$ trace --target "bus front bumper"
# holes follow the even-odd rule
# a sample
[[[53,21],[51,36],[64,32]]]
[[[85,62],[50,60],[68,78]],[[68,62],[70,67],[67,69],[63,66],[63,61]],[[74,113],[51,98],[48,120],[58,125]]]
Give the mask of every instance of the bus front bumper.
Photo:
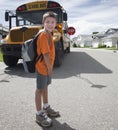
[[[2,54],[5,55],[10,55],[15,56],[21,58],[21,49],[22,45],[20,44],[3,44],[0,46]]]

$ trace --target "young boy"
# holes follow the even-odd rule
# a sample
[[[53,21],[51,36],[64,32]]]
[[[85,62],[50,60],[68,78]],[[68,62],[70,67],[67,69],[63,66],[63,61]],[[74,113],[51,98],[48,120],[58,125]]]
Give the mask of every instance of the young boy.
[[[40,124],[41,126],[46,127],[51,126],[52,122],[52,120],[47,116],[50,116],[55,117],[59,115],[59,112],[54,111],[54,109],[52,109],[48,103],[48,85],[51,84],[51,76],[54,62],[55,56],[55,49],[52,35],[52,31],[53,31],[56,25],[56,14],[53,12],[48,12],[43,15],[43,19],[42,22],[44,27],[44,31],[39,35],[37,42],[37,51],[38,55],[43,54],[43,59],[41,62],[40,60],[36,63],[37,79],[37,86],[35,94],[35,101],[37,113],[36,114],[36,122]]]

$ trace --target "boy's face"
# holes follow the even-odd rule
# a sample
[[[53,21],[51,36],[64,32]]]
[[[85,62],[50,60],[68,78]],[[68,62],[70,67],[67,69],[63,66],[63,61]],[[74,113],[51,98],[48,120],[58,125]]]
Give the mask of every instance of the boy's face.
[[[56,25],[56,21],[55,18],[51,17],[47,17],[43,23],[44,27],[47,31],[52,32],[54,29]]]

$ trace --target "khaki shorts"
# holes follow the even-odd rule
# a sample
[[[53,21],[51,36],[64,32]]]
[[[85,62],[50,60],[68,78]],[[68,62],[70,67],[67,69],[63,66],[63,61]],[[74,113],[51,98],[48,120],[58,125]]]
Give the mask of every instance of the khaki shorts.
[[[51,84],[51,77],[50,76],[46,76],[41,74],[37,72],[36,71],[37,77],[36,81],[37,85],[38,90],[39,89],[43,89],[50,84]]]

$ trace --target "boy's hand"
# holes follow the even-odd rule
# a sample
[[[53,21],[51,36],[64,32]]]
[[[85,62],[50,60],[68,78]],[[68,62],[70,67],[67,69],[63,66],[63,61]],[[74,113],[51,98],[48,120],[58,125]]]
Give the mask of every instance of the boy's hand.
[[[48,67],[48,75],[52,75],[52,68],[50,67]]]

